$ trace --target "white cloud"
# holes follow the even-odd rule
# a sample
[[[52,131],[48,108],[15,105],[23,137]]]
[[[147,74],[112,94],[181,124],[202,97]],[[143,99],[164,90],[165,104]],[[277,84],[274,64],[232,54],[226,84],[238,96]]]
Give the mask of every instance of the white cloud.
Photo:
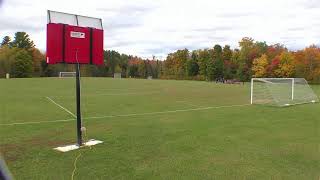
[[[106,1],[92,0],[88,1],[80,0],[57,0],[53,1],[37,0],[4,0],[0,13],[0,37],[8,34],[12,35],[15,31],[26,31],[35,42],[38,48],[45,50],[46,9],[48,9],[102,18],[105,31],[105,48],[117,50],[124,53],[143,56],[163,56],[179,48],[188,48],[193,49],[211,47],[217,43],[222,45],[229,44],[235,48],[242,37],[248,36],[260,41],[267,41],[267,43],[282,43],[293,49],[302,48],[311,44],[319,44],[320,18],[320,6],[317,0],[226,0],[200,0],[194,1],[172,0],[159,0],[155,1],[143,0],[110,0]]]

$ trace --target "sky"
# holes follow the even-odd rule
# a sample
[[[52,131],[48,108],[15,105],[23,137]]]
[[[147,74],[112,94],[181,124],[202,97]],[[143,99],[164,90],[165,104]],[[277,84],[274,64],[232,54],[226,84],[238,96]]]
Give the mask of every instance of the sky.
[[[302,49],[312,44],[320,45],[320,0],[194,0],[129,0],[50,0],[0,0],[1,4],[0,9],[0,39],[7,35],[13,37],[16,31],[26,31],[39,49],[45,52],[46,36],[47,10],[51,10],[88,16],[102,18],[104,31],[104,48],[110,50],[116,50],[123,53],[149,58],[155,56],[161,59],[165,58],[167,54],[179,49],[187,48],[191,50],[203,48],[210,48],[217,44],[223,45],[227,44],[236,49],[240,40],[244,37],[250,37],[258,41],[265,41],[269,44],[280,43],[292,50]]]

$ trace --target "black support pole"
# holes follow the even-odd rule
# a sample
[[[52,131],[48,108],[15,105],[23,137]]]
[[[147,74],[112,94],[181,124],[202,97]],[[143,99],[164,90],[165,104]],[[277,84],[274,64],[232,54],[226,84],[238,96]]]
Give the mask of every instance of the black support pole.
[[[80,66],[78,62],[76,65],[76,104],[77,120],[77,142],[80,147],[82,144],[82,133],[81,129],[82,125],[81,116],[81,110],[80,106],[81,104],[80,97],[81,99],[80,88],[80,71],[79,73]]]

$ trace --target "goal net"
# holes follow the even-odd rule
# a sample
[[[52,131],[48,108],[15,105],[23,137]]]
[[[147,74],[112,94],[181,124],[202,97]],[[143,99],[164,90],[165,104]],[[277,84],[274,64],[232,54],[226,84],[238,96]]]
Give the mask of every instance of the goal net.
[[[276,106],[286,106],[307,103],[312,103],[319,102],[317,95],[313,91],[304,78],[251,78],[251,104],[264,104]]]
[[[114,78],[121,78],[121,73],[114,73]]]
[[[76,77],[76,72],[60,72],[59,75],[60,78],[71,77]]]

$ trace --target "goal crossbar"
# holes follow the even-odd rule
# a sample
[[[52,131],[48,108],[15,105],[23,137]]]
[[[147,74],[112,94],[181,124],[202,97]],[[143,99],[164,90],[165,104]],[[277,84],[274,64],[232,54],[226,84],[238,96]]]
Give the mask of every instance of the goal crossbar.
[[[76,76],[76,72],[59,72],[59,76],[60,78],[67,77],[75,77]]]

